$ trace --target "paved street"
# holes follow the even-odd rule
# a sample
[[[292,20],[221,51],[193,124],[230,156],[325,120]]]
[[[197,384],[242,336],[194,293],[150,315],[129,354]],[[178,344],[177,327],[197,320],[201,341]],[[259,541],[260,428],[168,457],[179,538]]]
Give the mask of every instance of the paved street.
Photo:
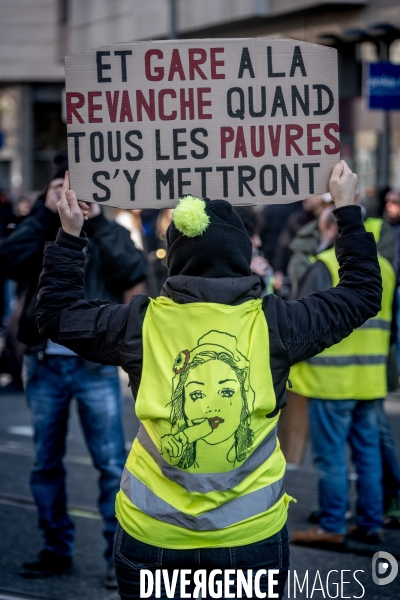
[[[36,522],[36,515],[28,483],[33,457],[30,419],[23,394],[6,397],[1,396],[0,445],[0,600],[16,598],[24,599],[69,600],[116,600],[118,595],[103,588],[101,580],[103,572],[101,524],[96,507],[96,473],[92,467],[81,434],[74,404],[72,409],[66,465],[68,470],[68,486],[70,511],[76,524],[76,548],[73,574],[42,580],[25,580],[19,577],[19,567],[23,561],[33,557],[40,548],[41,541]],[[371,558],[377,548],[353,543],[345,553],[291,547],[291,569],[296,570],[298,579],[302,582],[308,569],[308,596],[305,585],[302,593],[293,591],[293,572],[287,598],[320,598],[329,597],[326,587],[326,578],[329,571],[337,569],[339,573],[330,574],[331,586],[328,591],[331,597],[336,597],[337,589],[333,584],[340,580],[340,570],[348,570],[343,575],[343,580],[353,582],[344,586],[338,597],[363,597],[369,600],[397,600],[400,596],[400,576],[390,586],[378,587],[371,580]],[[305,516],[308,509],[316,504],[316,476],[308,450],[304,466],[300,469],[289,471],[287,477],[287,492],[297,498],[297,504],[290,505],[289,530],[308,526]],[[127,443],[132,441],[137,428],[130,391],[124,382],[125,396],[125,431]],[[387,406],[397,440],[400,440],[400,393],[391,396]],[[386,531],[385,541],[380,548],[400,558],[400,531]],[[364,597],[362,588],[353,578],[352,571],[361,570],[356,576],[365,589]],[[320,590],[322,581],[324,593]]]

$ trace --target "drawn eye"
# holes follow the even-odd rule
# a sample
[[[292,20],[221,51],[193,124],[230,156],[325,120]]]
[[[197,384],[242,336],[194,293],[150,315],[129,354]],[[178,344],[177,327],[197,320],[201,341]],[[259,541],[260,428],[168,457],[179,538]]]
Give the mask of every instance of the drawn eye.
[[[222,389],[218,391],[218,394],[224,398],[228,398],[232,397],[235,392],[235,390],[231,388],[222,388]]]
[[[196,390],[192,392],[189,395],[193,402],[194,402],[205,397],[205,394],[200,390]]]

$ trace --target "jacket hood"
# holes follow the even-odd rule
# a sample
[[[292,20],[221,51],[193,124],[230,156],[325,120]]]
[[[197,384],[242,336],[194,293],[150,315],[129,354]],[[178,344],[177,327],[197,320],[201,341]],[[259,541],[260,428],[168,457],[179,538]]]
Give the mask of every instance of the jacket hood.
[[[261,294],[261,285],[259,277],[255,275],[241,277],[213,278],[207,278],[181,275],[177,275],[169,278],[165,283],[160,294],[170,298],[175,302],[181,304],[192,302],[209,302],[232,305],[238,305],[246,301],[259,298]]]

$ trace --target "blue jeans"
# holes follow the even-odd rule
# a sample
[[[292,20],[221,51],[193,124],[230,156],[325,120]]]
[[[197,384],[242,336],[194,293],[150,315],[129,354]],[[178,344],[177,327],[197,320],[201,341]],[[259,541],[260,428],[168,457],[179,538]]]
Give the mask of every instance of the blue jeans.
[[[227,548],[215,548],[180,550],[164,549],[143,543],[127,534],[118,524],[114,547],[114,560],[119,591],[121,600],[131,600],[135,598],[140,598],[140,569],[147,569],[153,572],[158,569],[167,569],[169,573],[169,580],[172,580],[172,570],[177,569],[205,570],[209,573],[212,569],[229,569],[242,570],[246,573],[248,569],[253,569],[253,580],[257,570],[262,569],[279,569],[279,575],[273,575],[278,582],[273,589],[282,598],[289,568],[289,547],[286,526],[275,535],[262,541],[247,545]],[[260,591],[268,593],[268,581],[267,576],[262,576],[260,582]],[[178,577],[174,598],[180,598],[180,578]],[[161,598],[167,598],[162,577]],[[235,593],[236,585],[230,588],[230,593]],[[221,540],[224,534],[221,529]],[[189,585],[185,590],[189,592]]]
[[[310,430],[315,462],[319,475],[319,505],[321,509],[320,527],[329,532],[345,534],[346,530],[345,514],[348,500],[348,487],[346,457],[346,447],[348,442],[352,452],[352,458],[357,471],[357,492],[356,519],[358,527],[365,531],[378,530],[382,525],[382,472],[379,433],[377,421],[377,401],[335,400],[310,399],[309,407]]]
[[[44,548],[66,556],[72,555],[74,542],[74,526],[66,510],[66,490],[65,481],[66,473],[63,463],[68,422],[70,401],[73,397],[77,401],[80,420],[86,443],[95,467],[100,472],[98,505],[104,521],[104,535],[106,540],[105,559],[111,563],[113,542],[117,524],[115,513],[115,497],[118,490],[126,457],[122,425],[122,399],[117,368],[88,362],[78,357],[45,355],[41,361],[37,355],[26,355],[27,381],[26,393],[34,428],[35,462],[30,481],[31,489],[38,510],[39,526],[44,536]]]
[[[390,424],[384,409],[383,400],[379,400],[377,406],[378,425],[380,436],[380,443],[382,459],[382,464],[383,476],[382,480],[383,486],[383,498],[384,512],[388,509],[392,499],[399,497],[400,487],[400,470],[396,446],[391,429]]]

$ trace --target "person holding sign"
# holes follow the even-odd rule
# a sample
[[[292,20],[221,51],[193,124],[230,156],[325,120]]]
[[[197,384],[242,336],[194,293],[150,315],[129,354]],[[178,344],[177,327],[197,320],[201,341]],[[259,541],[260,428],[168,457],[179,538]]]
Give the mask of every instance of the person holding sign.
[[[258,584],[262,592],[268,592],[267,570],[274,569],[279,573],[269,582],[275,597],[282,598],[289,564],[288,536],[285,525],[290,498],[284,491],[285,462],[276,435],[279,414],[285,403],[285,388],[291,365],[313,356],[343,339],[379,311],[381,298],[381,280],[374,239],[363,227],[360,208],[355,205],[357,178],[343,160],[334,167],[329,186],[335,205],[339,232],[336,249],[341,278],[337,287],[289,303],[271,294],[262,300],[259,278],[250,272],[252,245],[241,220],[227,201],[185,197],[179,202],[167,233],[169,277],[157,299],[134,295],[128,306],[99,301],[86,302],[83,297],[83,268],[86,237],[81,230],[89,206],[79,203],[66,175],[59,209],[62,226],[54,243],[47,244],[39,287],[37,321],[42,334],[89,360],[121,366],[128,373],[141,427],[127,460],[116,505],[119,527],[115,539],[114,556],[121,599],[144,597],[140,585],[140,570],[156,575],[159,569],[204,569],[265,570]],[[175,597],[181,597],[181,589],[176,585]]]

